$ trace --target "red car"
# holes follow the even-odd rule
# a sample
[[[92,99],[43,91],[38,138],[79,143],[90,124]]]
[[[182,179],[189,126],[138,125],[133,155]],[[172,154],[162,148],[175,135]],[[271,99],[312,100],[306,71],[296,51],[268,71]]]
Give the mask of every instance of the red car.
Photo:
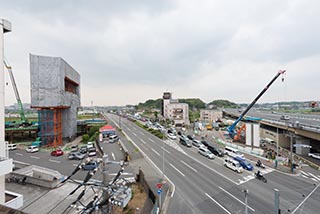
[[[51,154],[53,156],[59,156],[63,155],[63,151],[59,149],[52,151]]]

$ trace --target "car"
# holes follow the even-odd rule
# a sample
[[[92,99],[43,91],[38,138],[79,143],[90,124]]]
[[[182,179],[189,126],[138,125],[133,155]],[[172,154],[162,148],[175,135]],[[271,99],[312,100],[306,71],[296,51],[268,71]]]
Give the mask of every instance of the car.
[[[209,158],[210,159],[214,159],[215,157],[207,148],[201,147],[200,147],[198,151],[198,153],[204,156]]]
[[[233,170],[233,171],[237,171],[235,172],[239,173],[243,172],[243,168],[238,161],[235,160],[231,158],[226,158],[224,161],[224,166]]]
[[[86,154],[88,150],[87,146],[82,146],[79,151],[81,154]]]
[[[177,138],[173,133],[169,133],[167,134],[168,138],[169,138],[173,140],[176,140]]]
[[[114,135],[109,136],[108,142],[111,143],[117,142],[119,139],[119,137],[118,136],[114,134]]]
[[[79,153],[81,152],[71,152],[73,153],[69,153],[68,158],[70,160],[80,160],[84,159],[86,155],[84,154]]]
[[[320,160],[320,153],[309,153],[308,156],[313,158],[318,159]]]
[[[82,169],[86,171],[93,170],[99,166],[100,165],[96,162],[98,161],[90,161],[90,162],[85,164],[85,165],[82,166]]]
[[[15,144],[8,144],[7,147],[9,151],[11,151],[17,149],[17,145]]]
[[[204,145],[198,140],[194,139],[192,142],[192,144],[196,147],[203,147]]]
[[[237,161],[238,161],[243,168],[249,171],[252,171],[253,170],[253,166],[245,159],[241,157],[238,156],[233,159]]]
[[[77,152],[78,150],[78,145],[72,145],[71,148],[71,152]]]
[[[60,156],[64,154],[64,153],[61,149],[57,149],[51,152],[51,156]]]
[[[290,118],[290,116],[286,115],[282,115],[280,119],[283,120],[289,120]]]
[[[88,142],[87,145],[88,150],[89,149],[94,147],[94,142]]]
[[[89,157],[97,155],[96,154],[96,150],[93,146],[92,148],[89,148],[88,151],[88,155]]]
[[[39,147],[35,146],[28,146],[26,150],[26,151],[31,153],[38,152],[39,151]]]
[[[195,139],[190,135],[187,135],[187,138],[192,141]]]
[[[205,146],[207,147],[210,143],[210,142],[202,140],[201,143]]]
[[[189,140],[189,139],[181,137],[180,138],[180,143],[185,146],[190,147],[192,147],[192,145]]]
[[[224,151],[218,148],[217,147],[210,144],[207,146],[207,147],[209,151],[210,151],[215,155],[221,157],[225,156],[224,155]]]

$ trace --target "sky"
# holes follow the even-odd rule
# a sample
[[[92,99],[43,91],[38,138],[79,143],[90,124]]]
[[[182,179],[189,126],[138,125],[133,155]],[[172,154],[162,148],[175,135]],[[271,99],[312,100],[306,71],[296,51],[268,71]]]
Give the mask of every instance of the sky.
[[[22,102],[30,104],[30,75],[29,54],[61,57],[73,67],[81,75],[81,106],[101,106],[135,104],[162,97],[163,91],[171,91],[174,98],[199,98],[207,103],[217,99],[225,99],[238,103],[250,103],[280,70],[287,70],[283,80],[278,78],[258,103],[286,101],[299,101],[320,100],[320,26],[320,0],[262,0],[258,1],[242,0],[118,0],[54,0],[50,1],[36,0],[0,0],[0,18],[9,20],[12,24],[12,32],[4,34],[4,54],[12,67]],[[9,77],[6,72],[6,106],[16,102]]]

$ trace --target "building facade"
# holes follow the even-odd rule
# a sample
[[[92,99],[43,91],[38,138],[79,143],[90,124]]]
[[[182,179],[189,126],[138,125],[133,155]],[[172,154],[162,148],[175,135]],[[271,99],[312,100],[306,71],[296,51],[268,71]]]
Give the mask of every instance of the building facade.
[[[200,112],[200,121],[206,122],[208,123],[212,123],[217,121],[217,120],[222,118],[222,111],[217,110],[205,109],[201,109]]]
[[[172,99],[172,93],[170,92],[164,92],[163,97],[163,114],[162,114],[164,118],[169,119],[174,121],[175,126],[186,126],[190,125],[189,116],[189,108],[188,104],[184,103],[179,103],[178,100],[176,100]]]

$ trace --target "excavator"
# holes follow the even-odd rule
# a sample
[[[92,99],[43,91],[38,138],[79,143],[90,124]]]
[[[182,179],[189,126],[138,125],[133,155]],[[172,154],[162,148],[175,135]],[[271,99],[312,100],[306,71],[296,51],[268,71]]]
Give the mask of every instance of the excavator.
[[[227,128],[227,130],[232,139],[234,139],[234,138],[238,133],[235,129],[235,128],[237,125],[244,117],[247,113],[260,98],[269,88],[277,78],[281,75],[282,75],[282,82],[284,81],[284,77],[283,76],[286,71],[287,70],[279,70],[275,76],[273,78],[267,85],[267,86],[263,88],[263,89],[258,95],[250,104],[240,115],[232,125]]]
[[[6,60],[4,60],[4,64],[6,68],[8,71],[13,87],[14,92],[16,97],[17,103],[19,107],[19,112],[21,121],[20,122],[13,125],[12,124],[8,124],[9,127],[16,126],[30,126],[31,124],[27,119],[25,116],[23,107],[19,94],[16,84],[13,74],[11,66],[8,64]]]

